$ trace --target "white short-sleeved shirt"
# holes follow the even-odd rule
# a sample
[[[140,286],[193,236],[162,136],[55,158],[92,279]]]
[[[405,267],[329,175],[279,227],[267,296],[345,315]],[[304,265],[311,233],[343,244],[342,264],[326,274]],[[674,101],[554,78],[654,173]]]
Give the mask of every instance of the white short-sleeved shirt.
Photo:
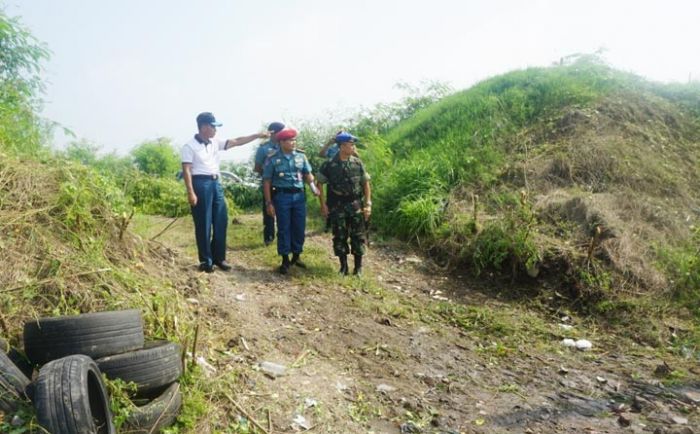
[[[181,158],[182,163],[192,163],[192,175],[218,175],[220,170],[220,160],[219,151],[225,150],[226,144],[226,140],[222,140],[214,138],[207,144],[198,140],[197,137],[194,137],[182,147]]]

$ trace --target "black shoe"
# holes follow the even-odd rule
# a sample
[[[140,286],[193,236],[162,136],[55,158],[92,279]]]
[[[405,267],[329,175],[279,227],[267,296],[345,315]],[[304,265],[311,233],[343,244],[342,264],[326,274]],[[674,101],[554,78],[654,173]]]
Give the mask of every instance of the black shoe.
[[[208,273],[212,273],[214,270],[212,265],[208,265],[208,264],[203,263],[199,265],[199,271],[202,271]]]
[[[339,260],[340,264],[339,274],[346,276],[348,273],[349,269],[347,261],[347,256],[343,255],[344,256],[339,256]]]
[[[362,272],[362,255],[354,255],[354,266],[353,275],[355,275],[360,276]]]
[[[264,241],[264,245],[267,246],[268,246],[275,240],[273,239],[265,239]]]
[[[307,267],[305,263],[300,260],[300,254],[293,254],[291,261],[291,264],[301,268],[306,269]]]
[[[291,265],[289,260],[288,255],[284,255],[283,257],[282,255],[282,262],[279,268],[280,275],[281,274],[286,275],[288,272],[290,265]]]
[[[233,267],[229,264],[224,260],[225,261],[216,262],[215,265],[223,271],[230,271],[232,268]]]

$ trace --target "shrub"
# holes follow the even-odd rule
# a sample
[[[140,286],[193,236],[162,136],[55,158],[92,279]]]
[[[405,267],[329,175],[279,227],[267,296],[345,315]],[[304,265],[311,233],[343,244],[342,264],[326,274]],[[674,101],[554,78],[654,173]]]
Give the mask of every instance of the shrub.
[[[171,144],[169,139],[165,138],[159,138],[154,141],[148,141],[141,144],[130,152],[134,160],[135,165],[144,173],[163,177],[173,177],[181,168],[180,158]]]
[[[525,196],[522,192],[519,201],[512,195],[501,195],[499,204],[502,208],[501,217],[488,223],[476,236],[468,250],[470,259],[476,274],[480,274],[486,268],[502,269],[506,262],[510,265],[514,278],[519,269],[530,270],[539,262],[541,257],[538,247],[532,238],[532,231],[535,224],[535,215]]]
[[[681,301],[700,308],[700,228],[696,228],[690,240],[687,245],[675,248],[669,248],[662,250],[659,254],[662,265],[670,276],[674,285],[676,296]]]
[[[139,175],[130,183],[127,189],[127,194],[133,199],[134,207],[139,211],[146,214],[162,215],[169,217],[183,216],[189,213],[190,209],[186,194],[184,192],[184,184],[173,178],[163,178],[147,175]]]

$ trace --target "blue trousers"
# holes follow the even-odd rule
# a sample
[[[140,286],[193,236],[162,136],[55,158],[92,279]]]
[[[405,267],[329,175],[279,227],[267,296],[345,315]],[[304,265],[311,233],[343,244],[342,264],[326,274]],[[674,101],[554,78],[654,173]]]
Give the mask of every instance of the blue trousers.
[[[193,178],[192,182],[194,191],[197,197],[197,204],[191,208],[195,229],[195,234],[200,264],[210,266],[215,263],[219,263],[225,260],[226,252],[226,235],[228,219],[227,214],[227,208],[221,184],[216,180],[211,179]]]
[[[265,203],[264,195],[263,194],[262,201],[263,228],[264,242],[271,242],[275,237],[275,219],[268,215]]]
[[[287,193],[279,192],[274,195],[273,200],[277,222],[277,249],[279,255],[287,255],[290,253],[302,253],[305,236],[306,210],[306,202],[304,192],[294,193]]]

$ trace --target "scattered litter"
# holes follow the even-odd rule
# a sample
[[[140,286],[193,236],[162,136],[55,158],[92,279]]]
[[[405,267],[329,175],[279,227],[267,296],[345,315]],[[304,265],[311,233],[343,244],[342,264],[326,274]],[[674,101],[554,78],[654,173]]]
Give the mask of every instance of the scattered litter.
[[[339,392],[343,392],[347,390],[348,388],[349,387],[345,384],[338,381],[335,386],[338,391]]]
[[[308,422],[304,416],[297,413],[293,420],[293,426],[294,424],[305,430],[311,429],[310,428],[310,426]]]
[[[568,322],[570,321],[570,317],[568,316],[563,316],[561,319],[562,322]]]
[[[377,392],[386,394],[392,392],[396,391],[396,388],[392,386],[385,384],[379,384],[376,388],[376,390]]]
[[[201,367],[204,371],[206,376],[209,377],[213,376],[216,372],[216,368],[209,363],[208,363],[204,357],[200,355],[196,357],[196,364]]]
[[[195,305],[199,305],[199,300],[195,298],[187,298],[186,301],[191,304]]]
[[[573,329],[573,327],[572,325],[564,324],[558,324],[559,328],[563,329],[561,330],[569,331]]]
[[[566,347],[574,347],[576,346],[576,342],[572,339],[566,338],[561,341],[561,345],[565,346]]]
[[[421,264],[423,261],[419,258],[416,256],[409,256],[404,259],[405,263],[406,262],[417,264]]]
[[[260,368],[264,374],[273,379],[284,375],[286,371],[286,366],[279,364],[265,361],[260,363]]]
[[[408,434],[421,433],[422,431],[421,429],[412,422],[408,422],[400,425],[400,430],[401,434]]]
[[[687,392],[685,392],[685,396],[695,404],[700,404],[700,393],[689,391]]]
[[[316,400],[312,398],[306,398],[305,401],[305,407],[307,408],[316,407],[318,404],[317,400]]]
[[[603,384],[607,383],[607,379],[599,376],[597,376],[596,379],[597,382]]]
[[[433,290],[435,291],[431,291],[430,294],[431,298],[442,301],[449,301],[449,298],[446,297],[441,295],[442,293],[442,291],[438,290]]]
[[[585,351],[590,350],[592,347],[592,343],[589,341],[584,339],[580,339],[575,342],[575,345],[578,350]]]
[[[242,293],[240,294],[238,294],[234,297],[236,301],[242,302],[246,301],[246,295]]]
[[[11,420],[11,424],[13,427],[17,427],[21,426],[25,424],[25,420],[18,416],[19,415],[14,415],[12,419]]]
[[[684,425],[688,424],[688,419],[684,417],[678,416],[673,416],[671,419],[674,424],[680,425]]]
[[[562,366],[559,369],[558,373],[562,375],[565,375],[569,373],[569,371],[566,367]]]

